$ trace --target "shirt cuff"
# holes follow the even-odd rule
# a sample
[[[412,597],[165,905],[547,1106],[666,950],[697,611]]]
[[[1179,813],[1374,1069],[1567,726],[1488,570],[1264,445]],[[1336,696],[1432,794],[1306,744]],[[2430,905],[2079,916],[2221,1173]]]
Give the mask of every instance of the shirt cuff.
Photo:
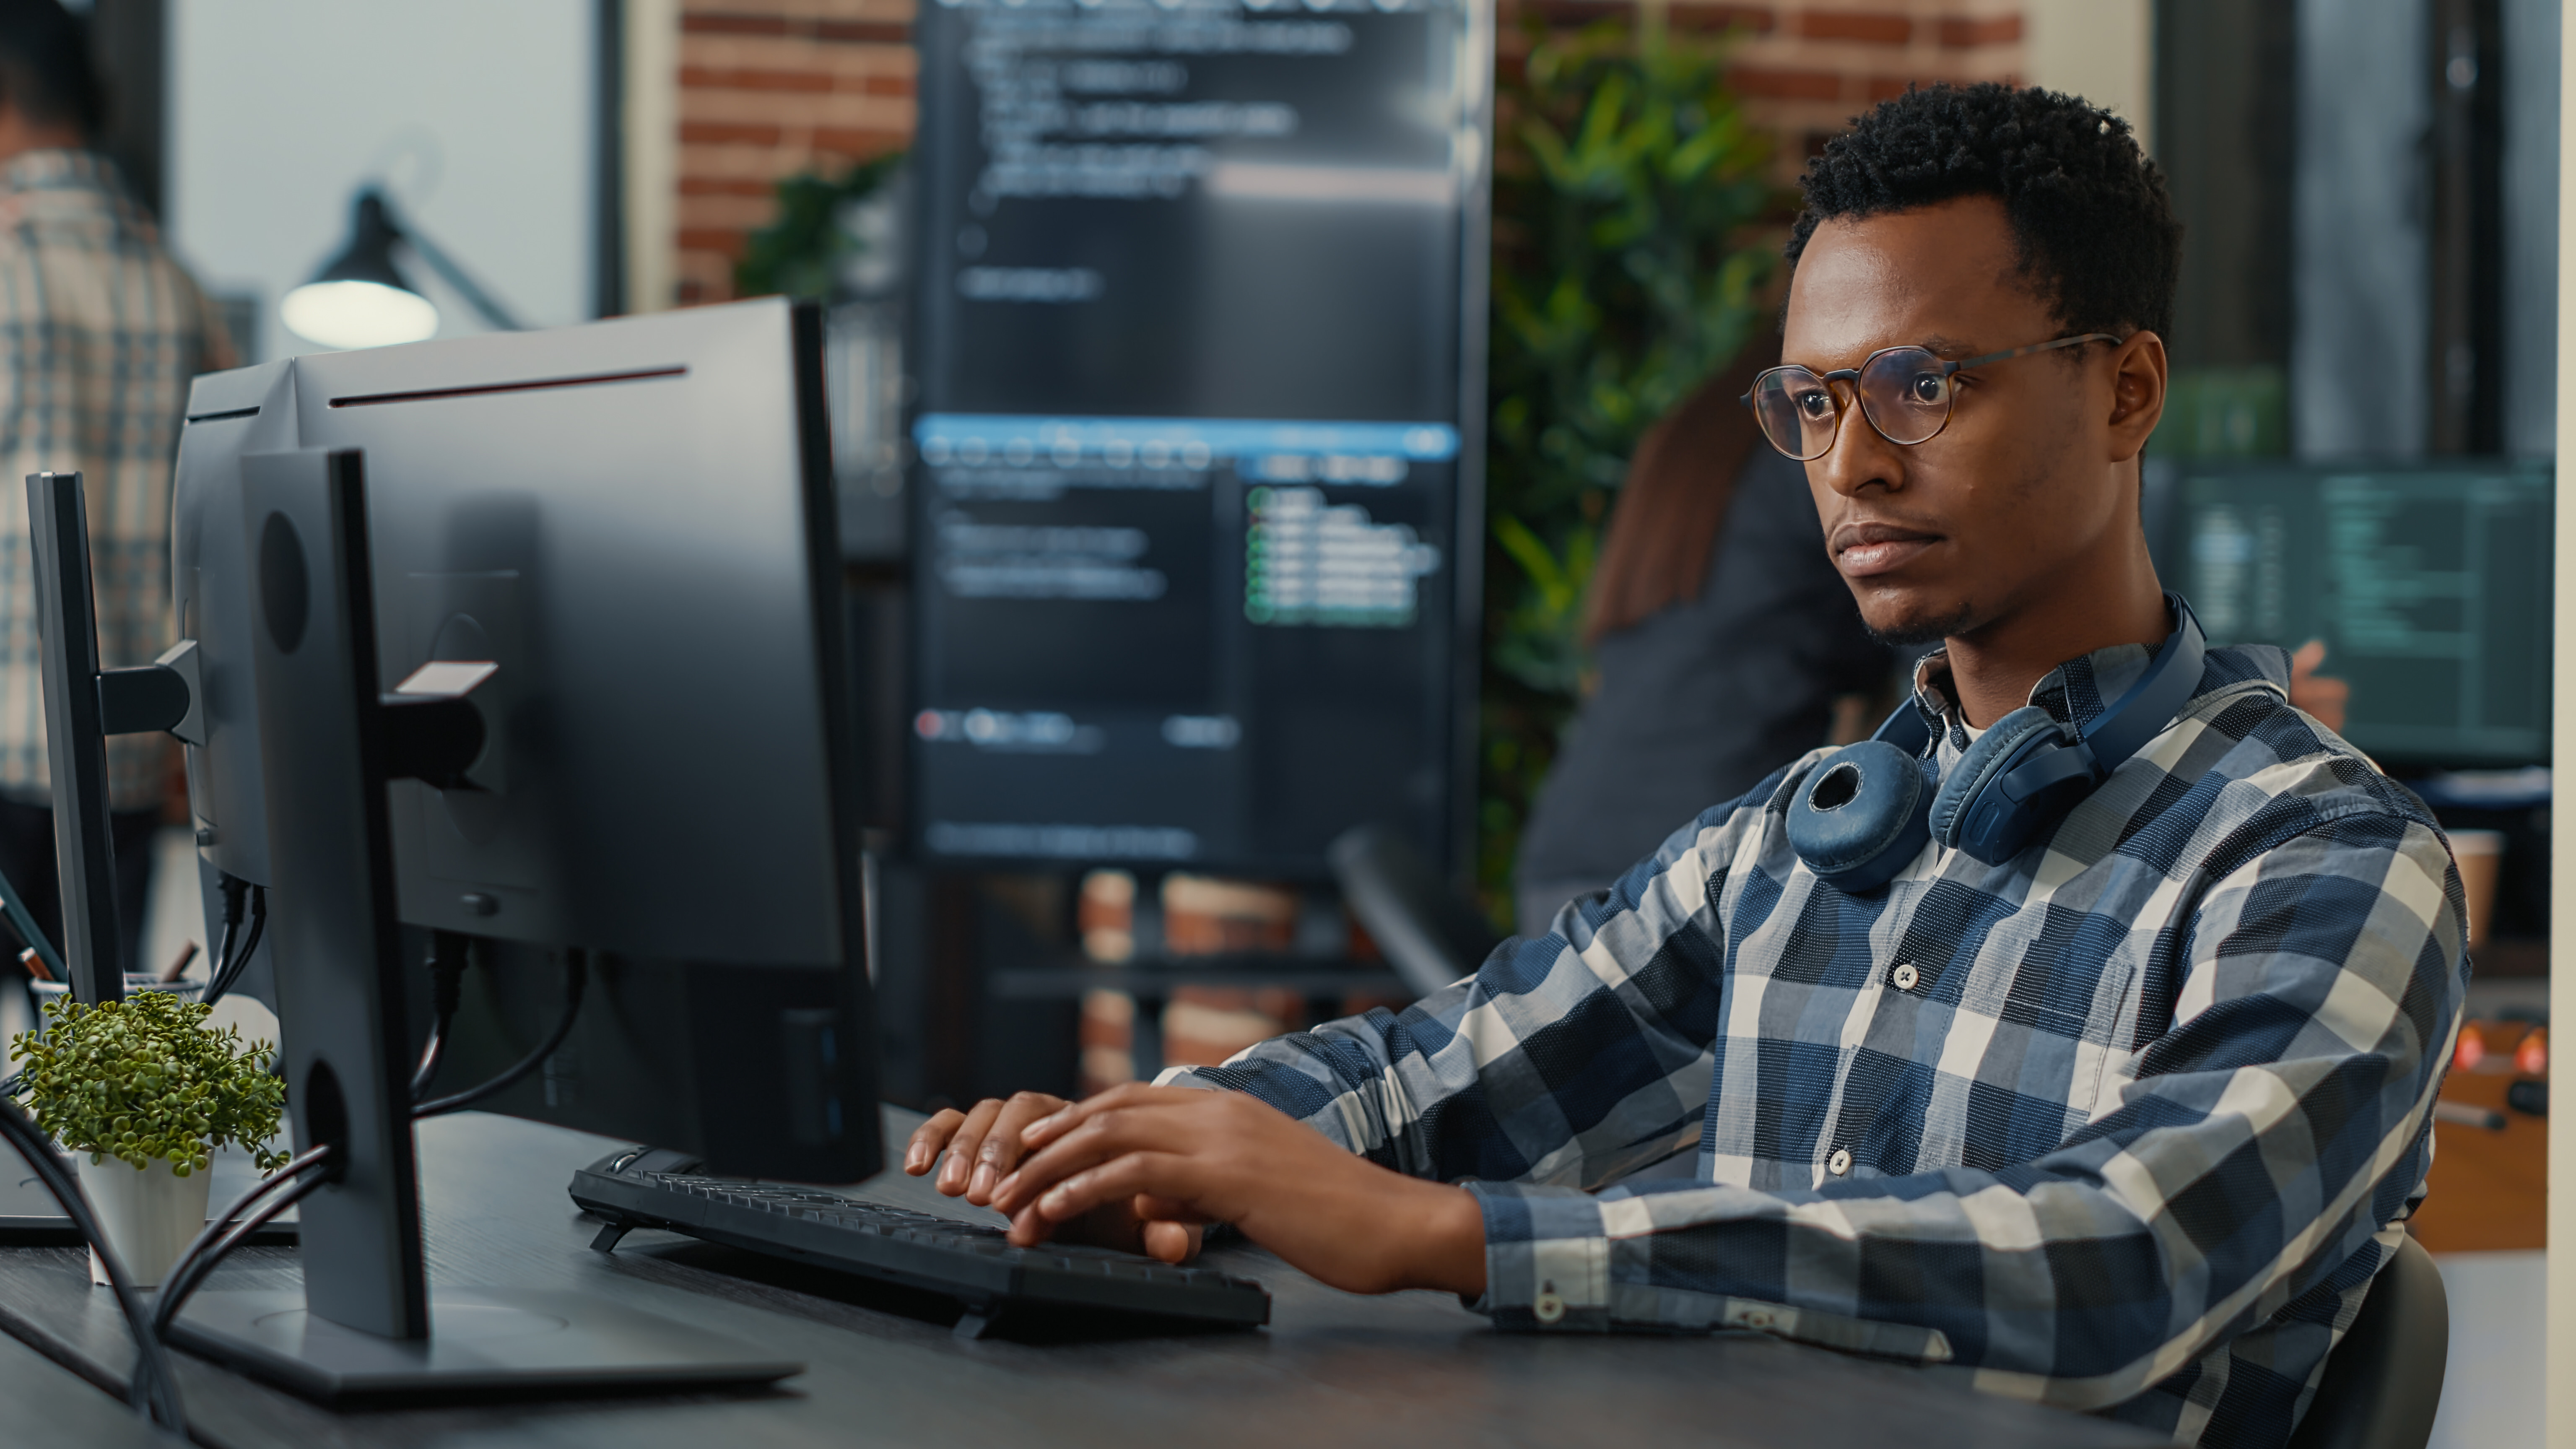
[[[1524,1330],[1605,1332],[1610,1328],[1610,1242],[1597,1198],[1574,1187],[1478,1181],[1462,1184],[1478,1201],[1485,1227],[1486,1294],[1466,1306],[1489,1316],[1498,1327]]]

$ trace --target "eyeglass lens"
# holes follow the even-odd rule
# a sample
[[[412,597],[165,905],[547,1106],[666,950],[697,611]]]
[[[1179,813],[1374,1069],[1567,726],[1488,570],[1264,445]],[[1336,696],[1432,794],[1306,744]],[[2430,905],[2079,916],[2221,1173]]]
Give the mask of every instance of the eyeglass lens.
[[[1906,446],[1930,440],[1946,426],[1954,396],[1953,382],[1936,356],[1921,347],[1896,347],[1873,355],[1863,364],[1856,391],[1865,418],[1890,442]],[[1755,389],[1754,410],[1765,436],[1783,453],[1802,462],[1819,458],[1832,448],[1843,403],[1833,386],[1805,367],[1792,364],[1765,372]]]

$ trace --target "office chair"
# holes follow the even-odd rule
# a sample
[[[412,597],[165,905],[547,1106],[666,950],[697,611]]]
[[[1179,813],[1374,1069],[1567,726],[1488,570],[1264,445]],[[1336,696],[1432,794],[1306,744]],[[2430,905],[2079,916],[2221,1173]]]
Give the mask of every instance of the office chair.
[[[1376,942],[1392,969],[1417,996],[1427,995],[1476,970],[1498,941],[1475,908],[1450,889],[1430,862],[1397,831],[1381,825],[1364,825],[1345,832],[1327,846],[1327,859],[1349,910]]]
[[[2427,1251],[2410,1236],[2374,1281],[2350,1330],[2332,1353],[2311,1406],[2288,1442],[2288,1449],[2423,1449],[2429,1439],[2445,1375],[2449,1334],[2446,1291],[2438,1270]]]

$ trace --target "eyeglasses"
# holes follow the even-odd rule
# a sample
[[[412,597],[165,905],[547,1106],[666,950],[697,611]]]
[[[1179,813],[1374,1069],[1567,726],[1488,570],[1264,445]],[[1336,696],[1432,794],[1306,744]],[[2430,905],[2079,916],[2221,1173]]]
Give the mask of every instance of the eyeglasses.
[[[1924,443],[1944,430],[1955,404],[1954,375],[1960,371],[2037,353],[2100,341],[2120,341],[2110,334],[2084,334],[1956,361],[1943,361],[1924,346],[1904,345],[1874,351],[1857,369],[1840,369],[1820,374],[1794,363],[1762,371],[1741,401],[1753,411],[1766,438],[1784,455],[1802,462],[1823,457],[1833,447],[1847,402],[1838,384],[1849,386],[1869,424],[1891,443],[1908,446]]]

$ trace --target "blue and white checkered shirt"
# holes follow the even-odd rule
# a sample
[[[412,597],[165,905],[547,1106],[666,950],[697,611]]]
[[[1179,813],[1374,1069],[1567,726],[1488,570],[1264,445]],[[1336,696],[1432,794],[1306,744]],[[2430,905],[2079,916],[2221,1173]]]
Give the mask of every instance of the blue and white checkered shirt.
[[[1484,1206],[1489,1290],[1477,1306],[1502,1326],[1555,1331],[1742,1328],[1941,1367],[1987,1390],[2131,1420],[2206,1446],[2280,1445],[2420,1195],[2431,1153],[2429,1113],[2458,1025],[2466,979],[2461,891],[2444,836],[2417,799],[2288,702],[2280,650],[2214,648],[2187,709],[2046,837],[2003,867],[1930,845],[1883,894],[1859,899],[1826,886],[1794,856],[1783,831],[1790,786],[1822,751],[1682,828],[1608,892],[1569,903],[1546,938],[1506,943],[1474,974],[1397,1015],[1381,1010],[1254,1046],[1225,1065],[1165,1077],[1254,1093],[1381,1165],[1470,1187]],[[2148,651],[2125,645],[2070,662],[2041,681],[2031,700],[2067,722],[2089,721],[2143,670]],[[1938,655],[1917,672],[1917,701],[1945,723],[1940,762],[1953,768],[1966,742]],[[1611,1185],[1696,1146],[1695,1172]]]

